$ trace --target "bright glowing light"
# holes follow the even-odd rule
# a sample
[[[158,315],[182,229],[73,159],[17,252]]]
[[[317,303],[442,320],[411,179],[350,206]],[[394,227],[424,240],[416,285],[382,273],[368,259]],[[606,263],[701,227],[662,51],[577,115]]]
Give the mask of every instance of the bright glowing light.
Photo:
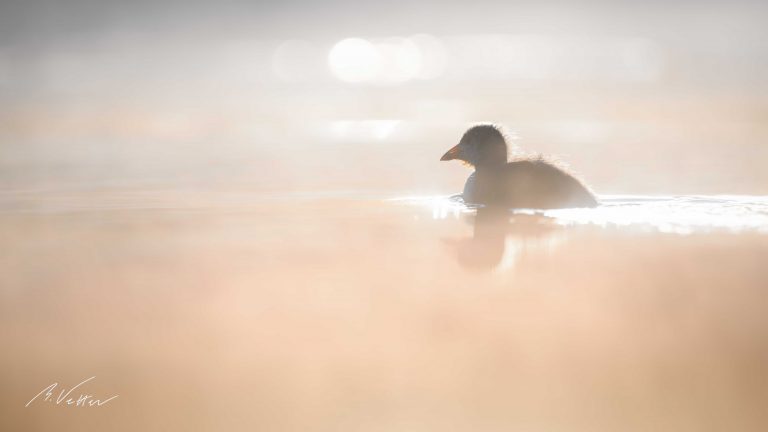
[[[755,231],[768,234],[768,196],[616,196],[600,196],[601,205],[596,208],[580,208],[537,211],[521,209],[515,210],[509,214],[537,215],[548,218],[561,225],[595,225],[605,227],[633,227],[640,230],[652,230],[683,235],[720,230],[734,232]],[[432,197],[411,197],[394,199],[402,202],[431,207],[434,219],[444,219],[451,213],[457,215],[472,209],[454,197],[434,196]]]
[[[418,47],[412,41],[402,38],[393,38],[376,44],[382,59],[382,67],[376,79],[378,81],[384,83],[397,83],[407,81],[416,78],[421,71],[422,63],[422,55]]]
[[[381,67],[382,59],[377,47],[368,41],[357,38],[348,38],[336,43],[328,55],[328,63],[332,72],[338,79],[348,82],[364,82],[372,79],[378,74]]]
[[[345,39],[334,45],[328,56],[328,64],[334,76],[343,81],[359,83],[388,84],[400,83],[416,79],[429,79],[441,75],[444,65],[444,53],[439,42],[435,38],[425,35],[419,35],[412,38],[389,38],[370,41],[356,38]]]

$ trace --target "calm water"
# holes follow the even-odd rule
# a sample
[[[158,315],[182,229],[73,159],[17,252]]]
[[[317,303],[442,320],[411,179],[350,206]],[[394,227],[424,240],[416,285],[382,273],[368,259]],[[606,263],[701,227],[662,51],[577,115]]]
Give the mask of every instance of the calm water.
[[[396,430],[606,430],[764,430],[768,425],[768,317],[765,313],[768,252],[768,198],[749,196],[604,196],[598,209],[500,212],[468,208],[452,197],[396,197],[351,192],[320,194],[257,194],[235,191],[64,191],[4,192],[0,201],[0,322],[5,355],[0,360],[3,388],[0,417],[9,430]],[[28,409],[23,406],[51,382],[68,388],[92,376],[98,377],[85,385],[89,394],[119,397],[101,408],[70,408],[36,400]]]

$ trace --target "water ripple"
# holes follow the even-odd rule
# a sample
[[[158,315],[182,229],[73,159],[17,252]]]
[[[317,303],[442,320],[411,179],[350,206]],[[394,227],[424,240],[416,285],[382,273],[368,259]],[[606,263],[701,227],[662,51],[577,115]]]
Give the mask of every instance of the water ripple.
[[[768,196],[718,195],[670,196],[605,195],[600,197],[601,205],[596,208],[562,209],[544,211],[520,209],[512,210],[511,214],[536,214],[546,218],[554,219],[556,223],[564,225],[590,225],[638,228],[668,233],[683,234],[725,230],[731,232],[754,231],[768,234]],[[458,196],[403,198],[402,201],[414,204],[431,206],[434,218],[438,219],[473,211],[472,207],[464,205]]]

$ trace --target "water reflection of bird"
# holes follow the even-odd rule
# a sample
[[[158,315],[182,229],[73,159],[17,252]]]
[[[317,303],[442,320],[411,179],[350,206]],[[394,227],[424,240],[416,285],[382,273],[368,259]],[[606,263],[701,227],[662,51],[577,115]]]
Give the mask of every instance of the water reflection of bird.
[[[505,248],[505,237],[508,226],[510,215],[506,209],[494,208],[479,208],[474,219],[474,232],[472,238],[464,239],[456,243],[457,249],[457,258],[460,264],[464,267],[478,270],[495,268],[501,259]]]
[[[539,215],[513,214],[503,207],[479,207],[475,216],[471,219],[473,227],[473,237],[450,241],[449,245],[454,247],[459,264],[466,268],[476,270],[491,270],[497,267],[501,262],[509,239],[523,249],[519,252],[525,252],[528,246],[535,249],[561,229],[552,219]]]
[[[460,160],[474,167],[475,171],[468,179],[465,185],[463,197],[466,203],[501,206],[509,208],[527,208],[542,209],[584,207],[594,207],[598,205],[596,198],[578,179],[552,164],[540,158],[518,159],[508,163],[508,151],[506,139],[495,125],[479,125],[471,128],[465,132],[459,143],[442,156],[441,161]]]

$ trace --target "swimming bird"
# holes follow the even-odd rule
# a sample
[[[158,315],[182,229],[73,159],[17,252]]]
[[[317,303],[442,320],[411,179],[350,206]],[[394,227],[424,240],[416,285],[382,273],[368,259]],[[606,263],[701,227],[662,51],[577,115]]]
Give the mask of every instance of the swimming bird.
[[[597,199],[584,184],[572,175],[540,157],[515,159],[509,163],[507,142],[503,134],[497,126],[490,124],[485,124],[472,127],[465,132],[459,143],[449,150],[441,157],[440,161],[460,160],[476,168],[465,184],[463,198],[466,203],[517,208],[545,209],[587,207],[594,207],[598,205]]]

